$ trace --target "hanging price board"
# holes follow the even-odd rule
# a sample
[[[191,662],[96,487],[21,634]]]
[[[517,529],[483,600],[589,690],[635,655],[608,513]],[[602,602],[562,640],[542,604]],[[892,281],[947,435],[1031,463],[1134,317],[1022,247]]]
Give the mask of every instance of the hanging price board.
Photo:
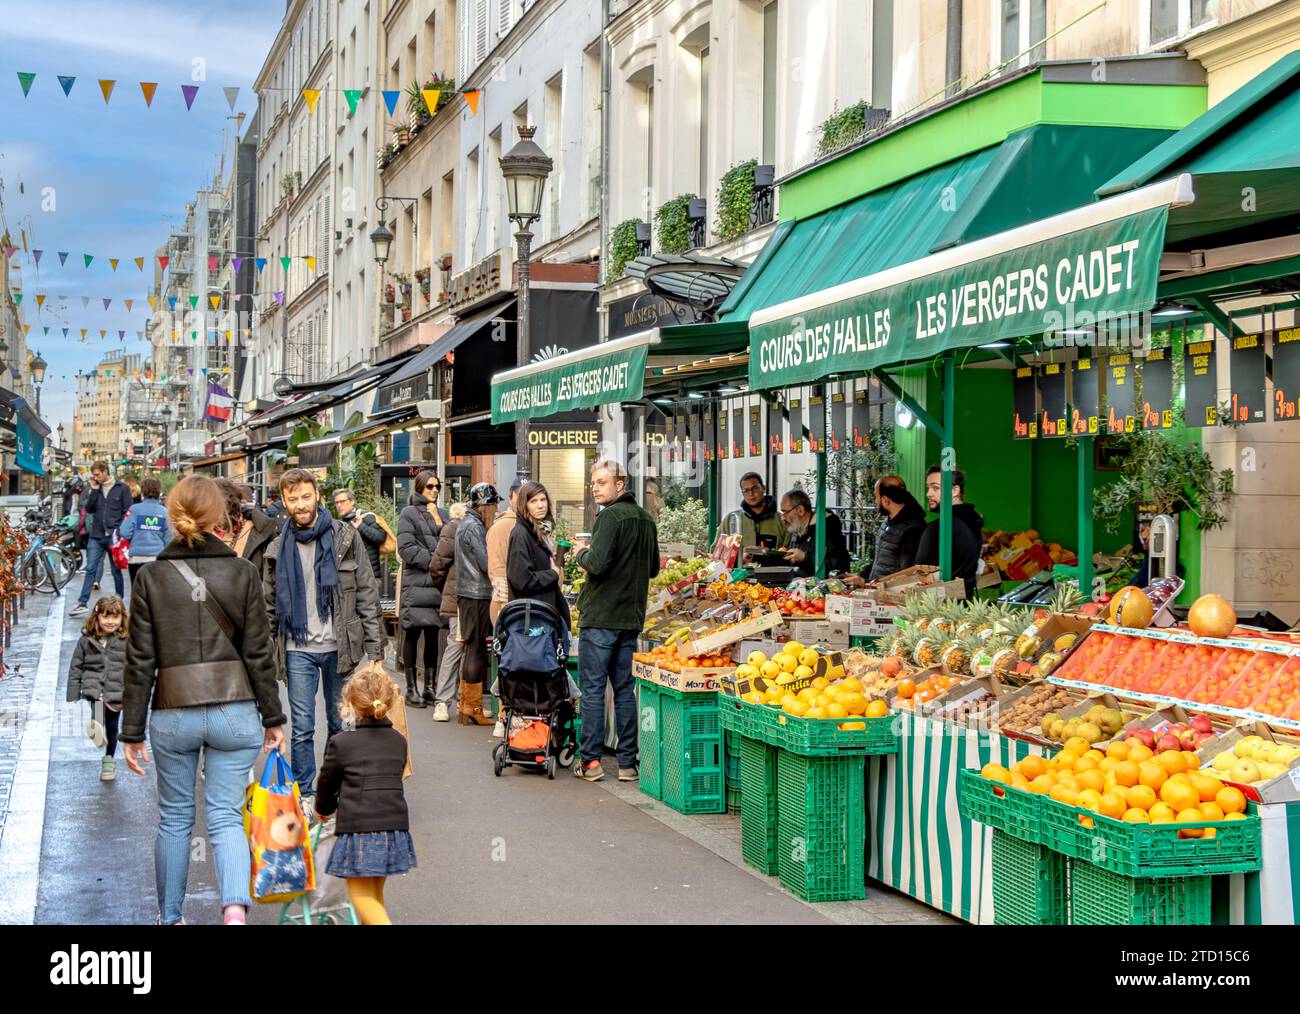
[[[1141,376],[1142,392],[1141,428],[1145,430],[1173,428],[1172,371],[1171,349],[1165,348],[1154,348],[1149,350],[1143,364]]]
[[[815,391],[810,399],[810,419],[809,423],[810,437],[810,450],[816,453],[824,452],[826,448],[826,409],[824,397],[819,391]]]
[[[1256,333],[1231,338],[1230,367],[1230,406],[1233,423],[1257,422],[1265,420],[1265,380],[1266,372],[1264,335]]]
[[[717,447],[714,420],[714,414],[712,406],[704,408],[703,417],[703,437],[704,459],[707,463],[715,460]]]
[[[1130,354],[1118,354],[1110,356],[1106,360],[1107,432],[1111,434],[1130,433],[1136,431],[1135,405],[1135,365]]]
[[[803,427],[803,401],[800,393],[796,392],[791,397],[789,404],[789,450],[793,453],[799,453],[804,450]]]
[[[1015,439],[1036,439],[1038,435],[1038,392],[1034,367],[1020,367],[1015,370],[1013,381],[1013,398],[1014,420],[1013,435]]]
[[[1066,369],[1063,363],[1046,363],[1039,367],[1039,388],[1041,401],[1040,416],[1040,435],[1046,438],[1067,436],[1070,432],[1067,428],[1066,399]]]
[[[854,391],[853,397],[852,418],[852,447],[857,448],[863,448],[868,446],[870,438],[869,390],[864,389]]]
[[[1072,365],[1070,382],[1071,428],[1075,435],[1098,435],[1100,428],[1100,360],[1090,356],[1080,356]]]
[[[1215,339],[1187,343],[1185,347],[1184,368],[1185,413],[1187,427],[1217,426],[1218,390]]]
[[[729,432],[730,428],[727,409],[725,405],[719,404],[717,410],[717,427],[716,456],[718,460],[726,459],[730,452],[730,445]]]
[[[845,396],[845,390],[842,385],[838,385],[831,391],[831,449],[838,451],[848,446],[847,417],[847,408]]]
[[[732,409],[731,453],[733,458],[740,458],[746,456],[745,421],[745,409],[742,404]]]
[[[1274,422],[1295,421],[1299,418],[1297,394],[1300,390],[1300,327],[1276,331],[1273,342]]]
[[[749,419],[748,456],[754,457],[762,455],[761,404],[756,403],[749,408]]]
[[[768,448],[770,454],[779,455],[784,453],[784,429],[781,403],[776,397],[768,403]]]

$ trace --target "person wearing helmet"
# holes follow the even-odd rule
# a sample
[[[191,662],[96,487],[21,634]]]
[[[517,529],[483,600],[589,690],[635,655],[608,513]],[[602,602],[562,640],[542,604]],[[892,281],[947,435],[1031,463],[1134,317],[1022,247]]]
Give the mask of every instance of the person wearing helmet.
[[[469,492],[469,509],[455,534],[456,582],[458,606],[458,635],[465,648],[462,666],[459,720],[461,724],[492,725],[494,720],[483,708],[483,687],[489,671],[489,663],[487,646],[492,630],[490,611],[492,588],[488,567],[487,535],[501,498],[492,484],[481,482],[472,486]]]

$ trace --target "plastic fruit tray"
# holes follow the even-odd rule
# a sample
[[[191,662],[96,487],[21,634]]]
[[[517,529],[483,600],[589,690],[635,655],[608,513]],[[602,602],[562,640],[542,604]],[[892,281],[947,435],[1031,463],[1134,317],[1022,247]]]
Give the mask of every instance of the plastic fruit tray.
[[[1042,842],[1056,851],[1128,877],[1185,877],[1253,872],[1262,867],[1262,846],[1260,820],[1253,813],[1244,820],[1157,824],[1127,823],[1045,797],[1040,797]],[[1197,829],[1214,828],[1215,838],[1180,838],[1180,832]]]
[[[996,925],[1065,925],[1069,915],[1068,859],[1042,845],[1027,842],[994,828],[992,835],[992,890],[994,905],[994,920]]]
[[[977,769],[964,769],[959,772],[958,789],[959,811],[963,816],[1025,841],[1037,844],[1043,841],[1041,803],[1044,797],[1010,787],[982,777]]]
[[[1175,877],[1156,879],[1127,877],[1086,862],[1073,862],[1070,871],[1070,923],[1076,925],[1208,925],[1211,921],[1212,891],[1210,876]]]
[[[871,719],[856,715],[846,719],[810,719],[793,716],[770,706],[757,704],[720,694],[717,701],[722,727],[802,756],[842,756],[897,753],[898,738],[894,715]]]
[[[777,867],[782,885],[802,899],[812,902],[854,900],[865,897],[864,859],[865,855],[864,757],[860,755],[841,757],[806,757],[781,750],[777,752]]]

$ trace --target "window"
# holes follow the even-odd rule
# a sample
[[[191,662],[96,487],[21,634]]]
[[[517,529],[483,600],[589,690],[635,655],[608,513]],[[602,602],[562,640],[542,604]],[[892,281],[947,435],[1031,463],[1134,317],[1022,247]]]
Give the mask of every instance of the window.
[[[699,175],[699,187],[696,194],[706,196],[710,193],[709,180],[709,101],[710,81],[709,77],[710,57],[710,48],[706,46],[700,51],[699,62]]]
[[[518,5],[517,0],[498,0],[499,7],[498,16],[498,38],[504,38],[512,28],[515,21],[515,10]]]
[[[894,0],[873,0],[871,50],[871,106],[876,109],[892,109],[892,93]]]
[[[766,165],[774,165],[776,160],[778,56],[778,19],[779,3],[774,0],[763,9],[763,28],[762,129],[761,162]]]
[[[1045,59],[1046,13],[1046,0],[1002,0],[995,35],[1001,45],[993,60],[995,67],[1006,63],[1006,70],[1018,68]]]
[[[468,265],[475,263],[475,243],[479,227],[480,215],[480,193],[479,154],[477,148],[467,156],[465,198],[465,242],[466,240],[464,263]]]
[[[423,50],[421,64],[424,70],[420,77],[422,82],[428,80],[438,69],[436,65],[435,30],[435,14],[431,13],[425,22],[422,34],[422,42]]]
[[[439,210],[441,217],[441,228],[439,256],[446,254],[453,254],[454,246],[454,216],[455,200],[454,173],[449,173],[444,176],[442,181],[441,202]]]
[[[502,128],[499,126],[489,133],[485,166],[486,177],[491,183],[485,187],[486,213],[488,228],[487,245],[486,250],[491,251],[497,249],[500,241],[500,221],[504,204],[504,178],[499,171],[499,162],[502,152]]]
[[[1217,22],[1218,12],[1218,0],[1147,0],[1146,40],[1144,48],[1152,48],[1182,37],[1207,25]]]
[[[545,130],[543,146],[553,160],[554,168],[546,184],[546,196],[547,218],[544,233],[551,241],[560,235],[560,202],[563,183],[564,147],[562,125],[564,93],[563,73],[555,75],[546,85],[544,113],[545,117]]]

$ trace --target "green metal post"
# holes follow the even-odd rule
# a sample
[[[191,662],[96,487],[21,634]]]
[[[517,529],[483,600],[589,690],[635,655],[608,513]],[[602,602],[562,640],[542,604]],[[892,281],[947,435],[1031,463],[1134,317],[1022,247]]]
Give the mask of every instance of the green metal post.
[[[1089,600],[1093,598],[1092,583],[1094,574],[1093,561],[1093,524],[1092,509],[1094,490],[1094,469],[1095,437],[1082,437],[1078,439],[1077,454],[1078,496],[1078,551],[1079,591]]]
[[[939,509],[940,519],[940,570],[942,581],[952,580],[952,547],[953,525],[952,500],[953,471],[956,467],[954,441],[955,360],[952,352],[947,352],[944,357],[943,370],[943,423],[941,433],[940,461],[942,486]]]
[[[718,468],[716,459],[707,462],[706,477],[706,491],[708,518],[708,530],[716,539],[719,522],[719,494],[717,486],[718,478]]]
[[[815,516],[815,572],[818,579],[826,578],[826,519],[827,515],[826,504],[827,479],[826,456],[825,451],[816,454],[817,466],[817,486]]]

